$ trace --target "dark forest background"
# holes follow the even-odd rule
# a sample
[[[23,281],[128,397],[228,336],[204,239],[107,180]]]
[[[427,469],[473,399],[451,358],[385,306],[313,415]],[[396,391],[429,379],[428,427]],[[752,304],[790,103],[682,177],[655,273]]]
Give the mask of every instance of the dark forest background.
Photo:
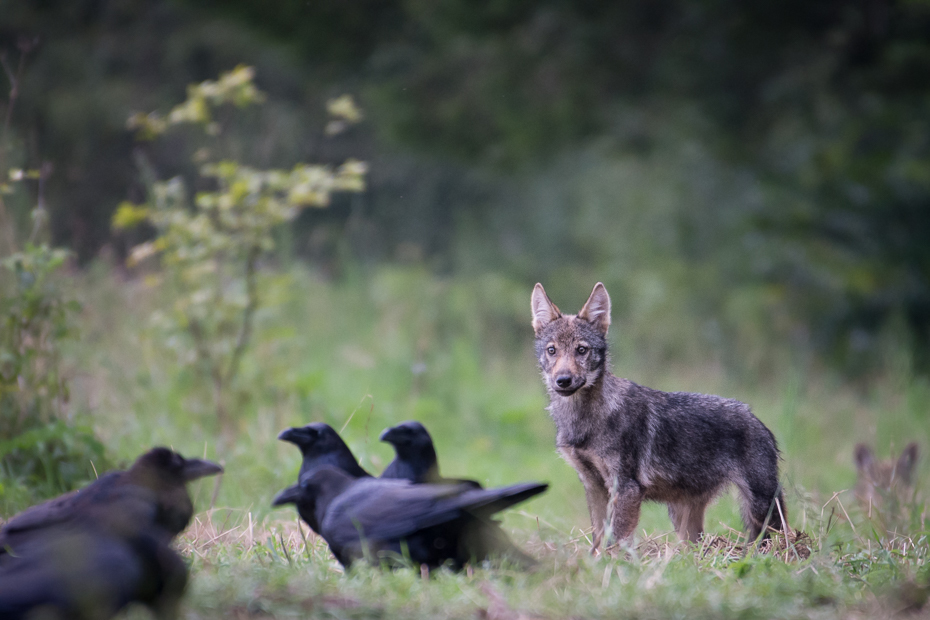
[[[930,7],[926,0],[750,3],[721,0],[600,2],[556,0],[312,0],[7,0],[0,3],[0,49],[10,70],[22,65],[21,87],[11,115],[4,95],[5,137],[13,147],[10,166],[51,169],[40,196],[50,212],[52,242],[71,248],[81,269],[98,259],[120,261],[145,232],[114,234],[109,222],[119,202],[145,200],[137,143],[125,122],[134,111],[166,110],[184,98],[186,87],[244,63],[252,66],[269,102],[248,115],[231,142],[237,160],[266,167],[304,161],[338,163],[351,156],[370,162],[367,192],[337,196],[329,209],[306,212],[281,238],[279,261],[307,260],[334,280],[384,262],[421,263],[439,277],[496,272],[526,285],[526,299],[536,280],[580,305],[596,280],[607,283],[619,315],[655,321],[655,329],[673,333],[678,318],[688,316],[689,339],[730,353],[733,367],[774,343],[786,343],[799,360],[819,360],[853,375],[871,369],[892,344],[918,373],[930,369]],[[181,136],[145,148],[158,177],[194,174]],[[365,114],[364,122],[332,138],[324,135],[326,100],[344,93],[353,95]],[[30,228],[34,194],[11,196],[6,205],[21,235]]]

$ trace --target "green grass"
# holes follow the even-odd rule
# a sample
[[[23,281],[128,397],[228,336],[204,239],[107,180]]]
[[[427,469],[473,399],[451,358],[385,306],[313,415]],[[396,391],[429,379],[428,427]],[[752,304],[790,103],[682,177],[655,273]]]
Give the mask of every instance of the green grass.
[[[570,617],[693,618],[846,617],[855,613],[867,617],[906,609],[914,598],[906,585],[927,576],[927,545],[896,539],[897,549],[862,546],[843,532],[819,531],[812,548],[803,542],[766,553],[746,554],[721,538],[705,539],[701,546],[679,545],[665,537],[650,537],[612,557],[591,557],[584,540],[546,526],[514,534],[541,562],[534,572],[481,568],[459,575],[442,569],[425,578],[415,570],[382,571],[362,565],[345,574],[317,538],[305,544],[294,523],[274,523],[250,528],[242,523],[215,540],[225,529],[214,525],[224,516],[212,513],[196,524],[182,542],[182,550],[192,555],[194,580],[187,601],[188,617],[364,617],[465,618]]]
[[[73,290],[84,305],[80,340],[68,345],[64,355],[72,383],[71,415],[89,420],[116,458],[126,463],[155,443],[222,461],[227,468],[212,509],[213,483],[207,480],[191,486],[202,515],[179,544],[193,566],[185,613],[190,618],[518,617],[517,612],[551,617],[823,618],[886,615],[908,604],[907,583],[930,581],[925,504],[913,508],[910,528],[895,538],[876,535],[854,503],[852,449],[857,441],[872,442],[881,456],[913,439],[930,448],[930,385],[890,359],[887,374],[852,384],[812,365],[790,365],[786,349],[747,352],[744,369],[720,362],[727,356],[701,342],[697,320],[679,315],[673,329],[646,314],[615,315],[611,330],[614,372],[654,388],[718,393],[746,401],[780,439],[790,523],[810,536],[811,557],[800,560],[791,547],[776,553],[739,553],[732,543],[741,524],[733,497],[725,495],[709,509],[705,525],[709,533],[703,548],[675,546],[664,505],[645,506],[633,546],[611,557],[590,557],[584,534],[589,524],[582,488],[573,469],[554,452],[554,432],[532,352],[528,284],[493,275],[444,279],[414,267],[383,268],[330,283],[303,269],[265,274],[263,307],[238,388],[235,440],[221,442],[205,385],[148,326],[152,310],[164,307],[171,295],[140,280],[123,281],[103,265],[73,277]],[[541,568],[531,574],[483,567],[461,575],[439,570],[426,581],[415,571],[382,572],[364,566],[345,575],[318,539],[305,545],[291,510],[269,508],[275,492],[294,482],[300,459],[296,449],[275,439],[282,427],[325,420],[341,432],[364,466],[377,472],[393,457],[390,447],[376,440],[383,428],[406,419],[420,419],[433,433],[444,475],[473,477],[490,486],[535,479],[550,482],[549,492],[506,514],[504,524],[516,540],[541,560]],[[564,299],[571,291],[549,290],[565,311],[579,308],[591,286],[585,283],[578,299]],[[918,462],[918,488],[928,477],[928,458]]]

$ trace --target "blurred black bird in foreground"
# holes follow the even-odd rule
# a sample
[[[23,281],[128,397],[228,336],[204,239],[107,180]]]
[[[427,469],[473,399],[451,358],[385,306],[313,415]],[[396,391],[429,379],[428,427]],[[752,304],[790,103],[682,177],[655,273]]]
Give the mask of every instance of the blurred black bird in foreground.
[[[448,563],[459,569],[467,562],[480,559],[485,547],[481,538],[492,515],[545,491],[548,484],[526,483],[494,489],[475,489],[468,485],[412,484],[406,481],[354,477],[335,467],[323,467],[302,478],[300,483],[281,492],[274,500],[273,506],[296,502],[312,512],[320,533],[339,562],[348,568],[355,560],[364,558],[373,563],[385,562],[402,564],[408,559],[414,563],[434,567]]]
[[[154,448],[139,457],[129,470],[107,474],[83,489],[35,506],[12,518],[0,531],[0,543],[6,551],[0,554],[0,619],[37,618],[101,620],[111,617],[130,602],[140,602],[149,606],[159,618],[174,618],[187,580],[187,567],[169,544],[189,523],[193,515],[193,506],[185,484],[191,480],[221,472],[223,467],[209,461],[185,458],[166,448]]]
[[[13,517],[0,529],[0,555],[11,550],[16,551],[19,542],[41,534],[46,528],[78,520],[102,524],[117,532],[156,526],[173,538],[185,529],[192,519],[194,508],[185,483],[204,477],[223,472],[221,465],[206,460],[186,458],[168,448],[156,447],[141,455],[128,470],[108,473],[84,488],[32,507]]]
[[[368,477],[372,476],[361,467],[349,448],[334,429],[326,423],[313,423],[302,427],[292,427],[281,432],[278,436],[279,440],[290,442],[299,448],[303,457],[298,479],[320,467],[328,465],[338,468],[354,477]]]
[[[381,479],[396,479],[407,480],[414,483],[451,484],[466,484],[476,489],[482,488],[481,484],[473,480],[444,478],[440,475],[437,457],[432,439],[428,431],[419,421],[407,421],[384,430],[379,439],[394,446],[396,457],[381,474]]]
[[[35,537],[23,542],[20,555],[4,557],[0,562],[0,618],[7,620],[33,619],[76,620],[107,620],[129,603],[137,602],[148,606],[159,619],[169,620],[176,617],[179,603],[187,582],[187,566],[170,545],[171,536],[159,528],[143,529],[130,534],[116,534],[88,523],[65,523],[47,528],[41,537]]]

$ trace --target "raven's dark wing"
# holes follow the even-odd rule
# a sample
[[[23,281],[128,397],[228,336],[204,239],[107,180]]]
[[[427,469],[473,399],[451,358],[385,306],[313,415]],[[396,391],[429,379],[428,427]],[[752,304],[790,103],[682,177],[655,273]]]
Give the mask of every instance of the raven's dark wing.
[[[14,516],[0,528],[0,541],[4,533],[14,531],[20,531],[42,527],[68,520],[75,504],[80,505],[89,496],[97,497],[108,493],[124,472],[114,471],[106,474],[84,488],[65,494],[29,508]]]
[[[357,542],[361,536],[371,540],[389,540],[402,539],[416,532],[467,516],[487,519],[496,512],[542,492],[548,487],[544,484],[529,483],[493,489],[475,490],[465,485],[450,486],[442,485],[413,485],[381,480],[360,480],[336,499],[328,509],[321,525],[322,534],[328,541],[332,540],[341,545]]]
[[[119,493],[120,482],[125,472],[115,471],[106,474],[84,488],[65,494],[29,508],[14,516],[0,528],[0,555],[13,546],[14,542],[31,531],[63,523],[73,518],[76,510],[80,510],[80,506],[89,506],[108,501],[111,496]]]
[[[83,523],[110,528],[114,533],[128,534],[156,524],[164,511],[159,505],[157,496],[149,489],[123,483],[117,475],[100,479],[84,489],[33,507],[14,517],[0,531],[0,556],[11,548],[14,552],[26,541],[43,535],[45,531],[75,523]]]
[[[373,540],[390,540],[403,538],[419,530],[455,518],[461,510],[447,502],[466,491],[463,487],[433,485],[416,485],[400,480],[360,479],[337,498],[328,508],[321,524],[321,534],[328,540],[343,545],[357,542],[361,536]]]

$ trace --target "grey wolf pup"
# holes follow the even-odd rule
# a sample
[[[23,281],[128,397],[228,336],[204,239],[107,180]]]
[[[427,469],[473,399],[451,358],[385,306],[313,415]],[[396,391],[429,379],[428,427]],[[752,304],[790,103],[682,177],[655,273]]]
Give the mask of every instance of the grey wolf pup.
[[[532,323],[535,333],[535,350],[550,399],[549,412],[557,427],[556,445],[565,459],[576,469],[584,487],[593,528],[593,553],[606,538],[621,541],[631,536],[638,522],[642,501],[666,502],[674,528],[682,540],[697,541],[702,533],[705,508],[729,483],[735,484],[741,497],[743,521],[753,541],[768,528],[782,530],[786,510],[778,474],[779,453],[775,437],[744,402],[717,396],[680,392],[665,392],[645,387],[611,373],[606,337],[610,323],[610,299],[603,284],[598,283],[578,315],[563,314],[546,294],[541,284],[536,284],[532,296]]]

